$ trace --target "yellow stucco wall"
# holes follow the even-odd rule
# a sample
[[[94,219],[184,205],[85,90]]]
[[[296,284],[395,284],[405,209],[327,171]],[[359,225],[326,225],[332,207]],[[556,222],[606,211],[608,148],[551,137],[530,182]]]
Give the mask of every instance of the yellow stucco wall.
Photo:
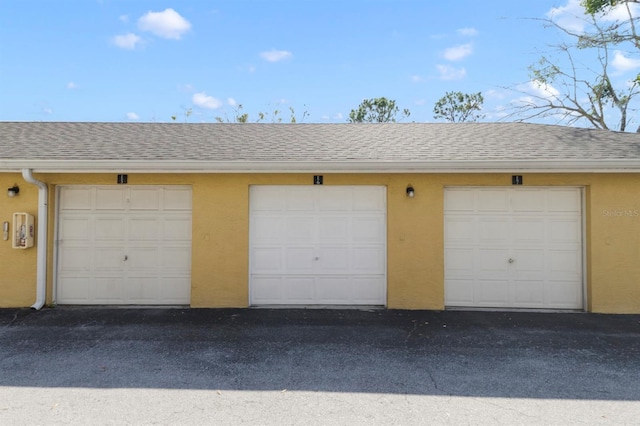
[[[324,174],[324,185],[381,185],[387,187],[387,257],[388,307],[402,309],[443,309],[444,300],[443,208],[444,188],[448,186],[511,186],[511,174]],[[178,174],[172,175],[130,174],[128,185],[191,185],[193,189],[192,279],[191,306],[196,307],[248,307],[249,185],[311,185],[312,174]],[[585,240],[587,310],[595,312],[626,313],[640,313],[640,174],[535,174],[517,173],[524,175],[524,186],[575,186],[584,188],[586,232]],[[0,252],[3,267],[0,272],[0,307],[30,306],[35,298],[36,249],[18,250],[12,249],[9,241],[0,241]],[[55,189],[57,185],[115,185],[116,174],[36,174],[37,178],[50,184],[49,249],[47,302],[52,302],[53,264],[53,227],[55,216]],[[10,220],[13,211],[37,212],[37,188],[24,182],[19,174],[0,174],[1,189],[19,183],[21,196],[11,199],[0,195],[0,221]],[[408,200],[404,191],[409,183],[416,189],[416,197]]]
[[[25,183],[20,174],[0,174],[0,228],[5,221],[10,223],[10,234],[8,240],[0,239],[0,307],[21,307],[33,305],[35,299],[36,261],[36,251],[35,247],[27,249],[12,249],[11,235],[14,231],[13,222],[13,212],[25,212],[37,216],[38,187]],[[7,189],[15,184],[19,186],[20,191],[18,195],[12,198],[7,197]]]

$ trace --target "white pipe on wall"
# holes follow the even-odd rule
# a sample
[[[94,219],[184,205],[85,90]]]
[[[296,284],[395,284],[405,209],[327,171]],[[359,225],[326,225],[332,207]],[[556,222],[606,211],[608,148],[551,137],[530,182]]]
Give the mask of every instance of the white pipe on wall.
[[[38,203],[37,230],[37,246],[36,301],[30,308],[37,310],[42,308],[46,301],[46,283],[47,273],[46,269],[47,257],[47,233],[48,211],[48,187],[45,183],[38,180],[33,177],[31,169],[22,169],[22,176],[26,182],[38,186],[39,190]]]

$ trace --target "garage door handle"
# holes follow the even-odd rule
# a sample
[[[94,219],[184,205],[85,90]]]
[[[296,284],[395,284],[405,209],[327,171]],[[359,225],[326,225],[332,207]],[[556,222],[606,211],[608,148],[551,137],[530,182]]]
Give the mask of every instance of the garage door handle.
[[[510,263],[514,263],[515,260],[511,258],[507,261]]]
[[[126,254],[124,257],[124,261],[127,261],[128,260],[128,256]]]
[[[319,260],[319,257],[317,257],[313,258],[317,261]]]

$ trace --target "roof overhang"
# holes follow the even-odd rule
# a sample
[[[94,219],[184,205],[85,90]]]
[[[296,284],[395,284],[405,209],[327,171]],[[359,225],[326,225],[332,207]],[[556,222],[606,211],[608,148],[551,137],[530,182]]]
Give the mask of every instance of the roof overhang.
[[[309,173],[313,172],[356,173],[493,173],[519,172],[540,173],[550,172],[561,173],[640,173],[640,159],[600,160],[596,159],[582,160],[461,160],[439,161],[386,161],[364,160],[316,161],[217,161],[167,160],[26,160],[0,159],[0,172],[18,172],[23,169],[29,169],[37,173],[228,173]]]

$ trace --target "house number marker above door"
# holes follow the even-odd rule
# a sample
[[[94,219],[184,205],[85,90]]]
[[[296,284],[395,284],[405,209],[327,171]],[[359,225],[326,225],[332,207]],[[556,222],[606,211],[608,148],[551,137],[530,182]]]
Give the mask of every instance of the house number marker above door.
[[[316,185],[322,185],[323,183],[323,176],[321,175],[314,175],[313,180],[313,184]]]

